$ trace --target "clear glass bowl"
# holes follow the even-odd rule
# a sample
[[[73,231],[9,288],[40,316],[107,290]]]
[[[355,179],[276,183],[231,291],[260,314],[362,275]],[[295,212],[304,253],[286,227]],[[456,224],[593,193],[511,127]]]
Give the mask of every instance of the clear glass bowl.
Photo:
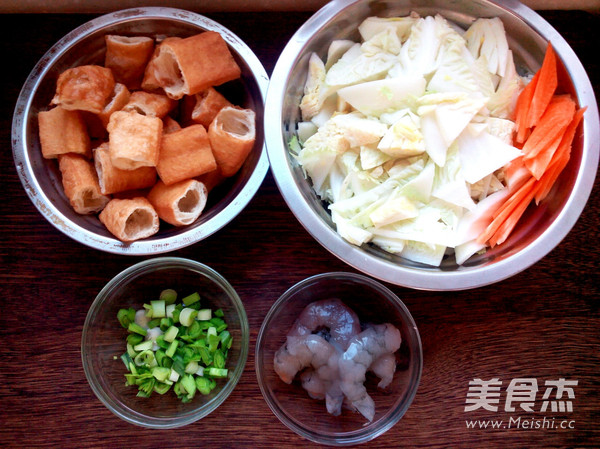
[[[402,418],[415,396],[420,380],[422,368],[422,350],[420,337],[415,322],[403,302],[390,290],[378,282],[359,274],[340,272],[334,272],[317,275],[303,280],[286,291],[273,305],[264,320],[257,339],[255,369],[261,391],[268,405],[280,421],[299,435],[317,443],[338,446],[362,443],[374,439],[390,429]],[[290,384],[284,383],[274,371],[273,362],[274,354],[285,341],[286,334],[305,306],[314,301],[334,297],[339,298],[356,312],[362,323],[370,322],[376,324],[389,322],[401,330],[402,343],[397,355],[397,369],[391,384],[385,390],[377,389],[375,377],[367,374],[367,389],[375,404],[375,418],[368,424],[363,416],[345,409],[340,416],[333,416],[327,412],[324,401],[315,400],[310,398],[297,379]]]
[[[231,393],[240,379],[247,359],[249,340],[249,325],[243,304],[232,286],[219,274],[207,266],[194,261],[180,258],[163,257],[143,261],[121,272],[110,281],[97,296],[89,310],[84,324],[81,347],[83,367],[90,386],[96,395],[109,410],[124,420],[137,425],[152,428],[175,428],[197,421],[215,410]],[[226,367],[230,370],[227,381],[217,382],[217,387],[207,396],[197,394],[190,403],[182,403],[171,390],[164,395],[153,394],[150,398],[137,398],[137,388],[125,385],[125,367],[120,357],[125,351],[126,330],[118,323],[117,313],[120,308],[132,307],[137,310],[152,298],[156,298],[161,290],[172,287],[181,295],[197,291],[201,296],[203,305],[212,309],[221,308],[233,338],[233,344],[229,352]]]

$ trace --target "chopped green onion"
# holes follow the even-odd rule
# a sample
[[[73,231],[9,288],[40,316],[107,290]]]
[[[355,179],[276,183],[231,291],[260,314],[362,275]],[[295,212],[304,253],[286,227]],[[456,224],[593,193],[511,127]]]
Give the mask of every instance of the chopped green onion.
[[[174,326],[170,326],[165,332],[163,337],[165,341],[171,343],[176,337],[180,329]]]
[[[165,360],[169,360],[171,359],[167,357],[165,351],[161,349],[158,349],[155,353],[155,355],[157,362],[159,366],[164,366],[164,364]]]
[[[162,332],[163,331],[164,332],[170,327],[174,324],[172,318],[165,317],[160,320],[160,324],[159,326]]]
[[[210,379],[203,377],[197,377],[195,381],[198,390],[201,394],[206,395],[210,394],[210,393],[214,387],[212,385],[211,379]]]
[[[168,368],[158,366],[153,368],[152,369],[152,374],[158,381],[163,382],[169,378],[171,370]]]
[[[124,353],[121,357],[121,359],[125,365],[128,370],[129,370],[129,365],[132,361],[132,360],[131,356],[127,353]]]
[[[211,309],[200,309],[196,318],[197,320],[202,321],[207,321],[211,319],[212,317],[212,313]]]
[[[164,289],[160,294],[159,299],[164,301],[166,305],[169,305],[174,304],[177,298],[177,293],[175,290],[171,289]]]
[[[157,319],[153,319],[148,322],[148,328],[150,329],[154,328],[159,327],[161,319],[159,318],[155,318]]]
[[[155,358],[154,353],[152,350],[148,349],[143,351],[136,355],[135,359],[134,360],[135,365],[140,366],[145,365],[152,366],[150,367],[156,366],[157,363]]]
[[[221,346],[227,349],[231,348],[232,340],[233,340],[231,335],[229,331],[225,330],[219,334],[219,337],[221,341]]]
[[[173,382],[177,382],[179,380],[180,376],[180,374],[176,371],[173,369],[171,369],[169,377],[169,380]]]
[[[166,306],[166,317],[171,319],[175,321],[173,317],[173,313],[176,307],[176,305],[174,304],[170,304]]]
[[[122,327],[127,328],[128,328],[129,324],[135,321],[135,311],[132,307],[127,309],[120,309],[117,314],[117,318]]]
[[[186,366],[185,371],[186,373],[191,374],[195,374],[198,370],[199,366],[197,362],[198,361],[190,361]]]
[[[162,334],[157,336],[155,341],[156,343],[159,347],[160,348],[165,350],[168,349],[169,345],[170,342],[166,342],[164,339],[164,334]]]
[[[185,366],[182,362],[181,360],[174,360],[172,367],[172,369],[178,373],[181,376],[185,374]]]
[[[200,295],[196,292],[190,295],[186,296],[182,301],[184,305],[188,306],[196,302],[200,301]]]
[[[146,316],[148,318],[152,318],[152,306],[149,304],[143,304],[144,309],[146,309],[145,317]]]
[[[119,357],[126,366],[125,381],[128,386],[137,386],[139,397],[150,397],[151,393],[165,394],[172,388],[176,396],[183,402],[191,401],[198,390],[202,394],[209,394],[217,385],[216,379],[227,377],[229,371],[225,368],[228,351],[232,343],[232,337],[223,318],[225,313],[220,309],[213,311],[208,308],[201,308],[200,294],[196,292],[184,298],[182,303],[177,304],[177,293],[173,290],[168,289],[162,291],[158,300],[149,300],[150,304],[143,304],[143,309],[137,312],[132,308],[119,310],[117,316],[120,325],[127,328],[126,346],[127,351]]]
[[[215,368],[224,368],[225,366],[225,358],[224,354],[220,351],[218,350],[214,352],[213,360],[213,364]]]
[[[128,327],[128,330],[131,332],[139,334],[143,336],[146,336],[147,334],[147,330],[135,323],[130,323]]]
[[[133,346],[143,341],[144,337],[142,335],[134,333],[127,335],[127,343],[132,345]]]
[[[179,304],[174,309],[172,313],[172,318],[175,323],[181,322],[180,321],[180,314],[183,309],[183,306]]]
[[[181,386],[184,388],[187,393],[187,398],[191,400],[194,396],[196,391],[196,384],[193,376],[189,374],[188,375],[184,375],[181,379]]]
[[[164,318],[166,315],[166,305],[164,300],[153,300],[151,301],[152,313],[152,317],[155,318]]]
[[[153,345],[153,341],[149,340],[147,341],[145,341],[134,346],[133,349],[137,352],[143,351],[147,350],[152,349]]]
[[[168,392],[171,387],[171,385],[169,384],[163,383],[157,382],[154,387],[154,391],[159,394],[163,395]]]
[[[177,350],[178,344],[179,343],[177,340],[173,340],[170,345],[166,352],[166,355],[171,358],[173,358],[174,355],[176,350]]]
[[[227,369],[221,368],[210,367],[204,370],[205,375],[216,378],[223,378],[227,377],[228,371]]]
[[[205,366],[207,366],[211,364],[213,360],[213,357],[208,348],[204,347],[200,347],[202,348],[199,348],[199,353],[201,357],[201,359]]]
[[[179,322],[184,326],[190,326],[194,321],[196,317],[198,312],[195,310],[191,308],[184,308],[181,312],[179,318]]]

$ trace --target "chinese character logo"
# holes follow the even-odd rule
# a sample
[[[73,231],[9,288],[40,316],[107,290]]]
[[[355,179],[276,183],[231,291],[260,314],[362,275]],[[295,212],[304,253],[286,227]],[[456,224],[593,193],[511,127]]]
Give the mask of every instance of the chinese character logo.
[[[548,409],[548,404],[550,404],[552,412],[573,412],[572,402],[570,401],[561,400],[565,394],[566,394],[569,399],[574,399],[574,392],[573,387],[578,385],[578,381],[565,380],[564,378],[561,378],[557,381],[546,381],[545,384],[548,387],[545,392],[542,399],[544,400],[540,411],[544,412]],[[556,400],[548,400],[552,394],[553,390],[555,390],[555,394]]]
[[[483,409],[494,412],[498,411],[498,406],[500,402],[502,382],[498,377],[486,381],[475,377],[469,384],[464,411],[469,412],[479,409]],[[544,384],[545,388],[542,398],[542,404],[538,411],[543,412],[547,411],[569,413],[573,412],[574,387],[578,385],[578,381],[561,378],[557,380],[546,380]],[[539,390],[537,378],[516,378],[511,380],[505,391],[506,395],[504,405],[504,412],[514,412],[518,409],[531,413],[535,411],[536,397]]]
[[[465,411],[473,411],[482,408],[491,411],[497,411],[500,398],[500,391],[502,383],[497,377],[487,381],[477,378],[469,382],[469,390],[466,401]]]

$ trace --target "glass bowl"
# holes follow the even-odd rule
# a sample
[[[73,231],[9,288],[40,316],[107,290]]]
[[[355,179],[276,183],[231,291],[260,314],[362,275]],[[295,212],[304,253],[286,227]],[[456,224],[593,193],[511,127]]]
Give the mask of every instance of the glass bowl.
[[[333,272],[317,275],[303,280],[286,291],[273,305],[263,321],[256,343],[255,369],[261,391],[269,407],[282,423],[302,437],[321,444],[341,446],[362,443],[374,439],[390,429],[400,420],[409,407],[416,393],[420,380],[422,368],[422,350],[420,337],[415,323],[408,309],[393,292],[378,282],[360,274],[341,272]],[[377,389],[375,377],[367,372],[367,390],[375,403],[375,418],[369,423],[361,414],[348,410],[343,410],[341,415],[335,416],[328,413],[324,401],[311,399],[301,385],[297,375],[291,384],[285,384],[274,370],[274,355],[286,340],[286,335],[304,308],[311,302],[328,298],[338,298],[356,312],[362,323],[380,324],[388,322],[400,329],[402,340],[400,348],[396,353],[397,368],[392,383],[385,389]]]
[[[186,247],[208,237],[223,228],[241,212],[257,192],[269,168],[264,141],[263,124],[264,102],[269,79],[263,66],[251,49],[236,35],[215,21],[193,12],[167,7],[140,7],[113,12],[95,18],[72,31],[52,46],[34,67],[24,84],[16,103],[12,126],[12,143],[15,165],[24,188],[32,202],[42,215],[59,230],[74,240],[93,248],[111,253],[130,255],[155,255]],[[54,95],[58,75],[67,68],[87,64],[103,64],[105,48],[104,35],[111,34],[157,37],[164,36],[186,37],[205,31],[215,31],[222,35],[241,70],[241,77],[218,88],[235,104],[255,110],[256,116],[256,135],[255,146],[238,173],[210,192],[203,212],[195,222],[186,226],[174,227],[162,222],[158,233],[148,238],[130,243],[123,243],[110,234],[96,215],[79,215],[72,208],[63,191],[61,176],[56,161],[44,159],[41,154],[37,122],[37,113],[47,108]]]
[[[594,90],[585,69],[569,45],[550,24],[534,11],[516,0],[493,1],[485,0],[437,0],[419,1],[397,0],[333,0],[318,11],[295,33],[282,52],[273,70],[266,100],[265,131],[267,150],[273,175],[281,193],[296,218],[321,245],[353,268],[380,280],[416,289],[449,291],[480,287],[504,280],[524,270],[544,257],[567,235],[578,219],[593,188],[600,154],[600,122]],[[560,83],[565,92],[570,92],[579,104],[588,107],[574,139],[570,160],[548,196],[537,207],[529,207],[510,237],[502,244],[472,257],[460,266],[450,257],[445,258],[439,267],[418,263],[385,251],[367,242],[359,247],[349,243],[338,234],[327,205],[318,197],[300,165],[290,153],[288,143],[296,134],[296,125],[301,119],[299,106],[304,90],[309,58],[314,51],[324,60],[331,42],[342,39],[359,40],[358,25],[369,16],[389,17],[406,16],[413,10],[423,16],[440,14],[464,29],[478,17],[498,17],[502,20],[516,63],[531,70],[537,70],[541,65],[547,44],[550,40],[558,57]]]
[[[90,308],[84,324],[81,347],[82,359],[85,374],[94,393],[108,409],[123,420],[140,426],[152,428],[175,428],[197,421],[215,410],[231,393],[240,379],[246,363],[249,343],[249,325],[243,304],[232,286],[219,274],[207,266],[194,261],[180,258],[161,257],[146,260],[128,268],[110,280],[97,296]],[[118,309],[131,307],[139,311],[143,303],[155,298],[167,287],[178,291],[179,298],[197,291],[201,296],[202,306],[215,310],[221,308],[233,340],[226,363],[229,373],[227,380],[217,381],[217,387],[208,395],[197,394],[189,403],[182,403],[171,389],[164,395],[152,394],[150,398],[137,397],[137,387],[124,385],[126,369],[120,357],[125,351],[127,331],[118,322],[117,315]]]

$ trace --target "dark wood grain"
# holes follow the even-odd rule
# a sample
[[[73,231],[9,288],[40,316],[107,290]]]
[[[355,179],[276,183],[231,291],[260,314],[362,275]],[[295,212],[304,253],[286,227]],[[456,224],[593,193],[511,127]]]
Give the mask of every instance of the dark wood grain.
[[[113,275],[144,258],[104,254],[70,240],[42,218],[24,193],[12,161],[10,134],[13,108],[23,81],[45,50],[70,30],[92,17],[81,15],[0,15],[2,68],[0,177],[2,184],[0,247],[0,446],[5,448],[186,447],[250,447],[271,448],[315,446],[284,427],[269,410],[261,395],[254,372],[254,347],[259,327],[271,304],[291,285],[311,275],[334,270],[354,271],[319,245],[296,220],[281,197],[270,173],[250,205],[224,229],[202,242],[172,253],[208,264],[230,280],[245,304],[251,327],[250,353],[244,374],[234,393],[214,414],[182,430],[160,431],[137,428],[116,418],[96,398],[87,384],[80,361],[81,332],[86,313],[96,294]],[[397,447],[600,447],[600,323],[598,275],[600,254],[598,246],[600,201],[597,181],[586,208],[570,234],[546,257],[526,271],[495,285],[464,292],[428,292],[390,286],[405,302],[417,322],[423,341],[424,365],[421,385],[412,407],[393,429],[364,447],[382,448]],[[465,419],[510,419],[507,412],[463,411],[470,379],[500,377],[506,387],[512,378],[535,378],[540,382],[561,378],[578,380],[572,412],[567,417],[575,421],[575,429],[466,429]],[[273,13],[231,14],[210,15],[247,41],[270,74],[280,52],[295,30],[310,16],[306,13],[277,14]],[[548,12],[542,13],[570,43],[588,71],[597,96],[600,91],[600,64],[596,55],[600,17],[582,12]],[[560,416],[535,413],[537,418]],[[525,412],[513,416],[531,417]]]

